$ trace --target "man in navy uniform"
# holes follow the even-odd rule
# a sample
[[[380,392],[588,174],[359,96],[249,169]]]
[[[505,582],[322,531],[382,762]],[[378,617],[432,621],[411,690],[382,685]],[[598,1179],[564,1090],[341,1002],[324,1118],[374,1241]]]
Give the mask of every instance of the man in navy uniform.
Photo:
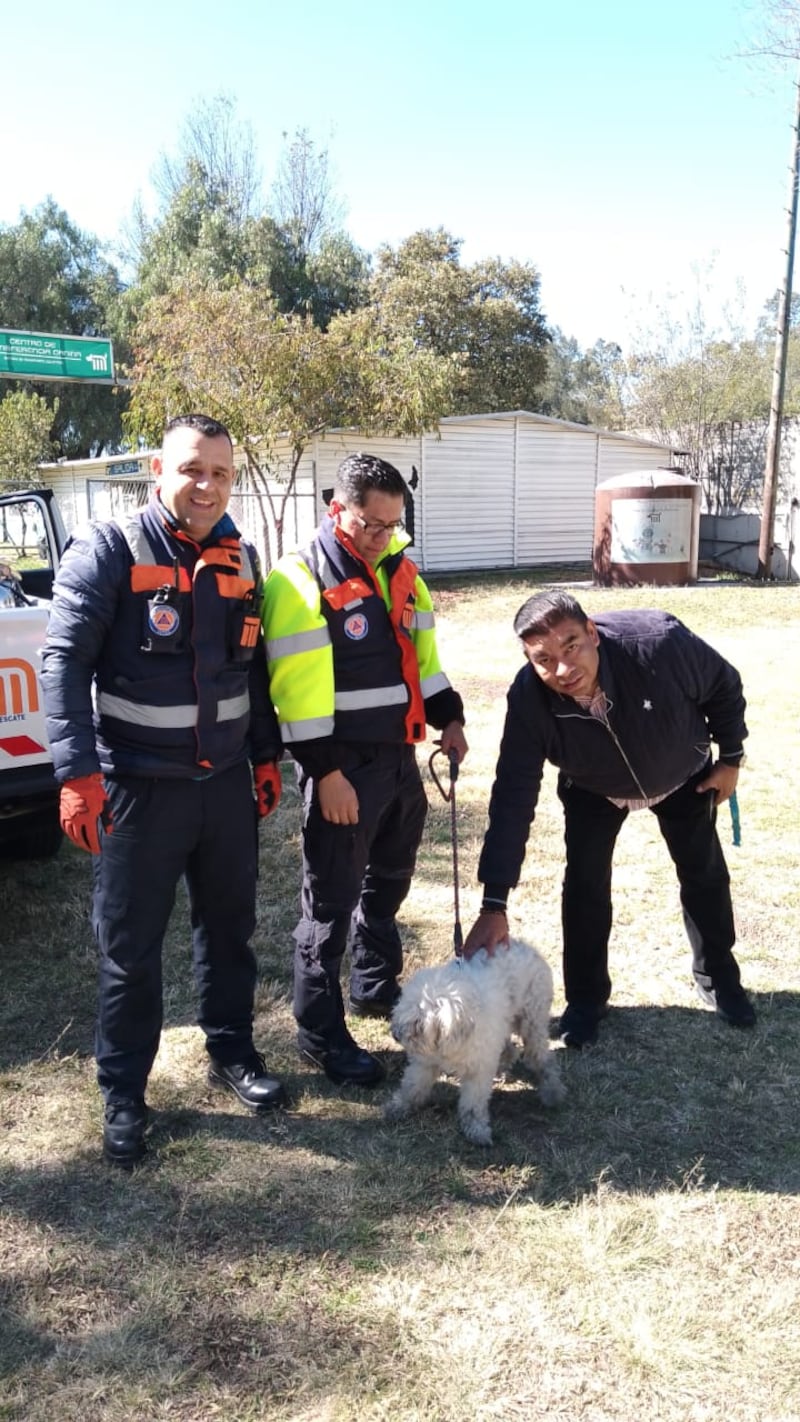
[[[223,424],[194,413],[171,420],[152,464],[157,489],[147,509],[116,522],[94,523],[71,538],[58,571],[43,662],[43,687],[55,772],[61,784],[61,825],[73,842],[94,855],[93,923],[100,955],[96,1052],[98,1080],[105,1102],[104,1154],[112,1163],[129,1168],[144,1155],[147,1114],[145,1091],[162,1029],[162,944],[179,879],[185,874],[189,895],[200,1026],[205,1033],[211,1085],[231,1090],[246,1107],[259,1112],[283,1103],[284,1090],[252,1043],[256,961],[248,942],[255,927],[258,819],[276,807],[280,792],[280,736],[270,698],[260,621],[261,575],[255,550],[241,538],[227,512],[234,475],[232,443]]]

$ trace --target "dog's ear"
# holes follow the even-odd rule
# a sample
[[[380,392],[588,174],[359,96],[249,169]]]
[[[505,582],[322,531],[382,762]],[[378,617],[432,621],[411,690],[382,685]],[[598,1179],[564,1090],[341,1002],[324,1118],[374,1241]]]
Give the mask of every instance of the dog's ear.
[[[436,997],[431,993],[426,993],[412,1022],[408,1023],[408,1046],[414,1045],[421,1053],[436,1053],[449,1034],[451,1025],[449,999]]]
[[[461,996],[449,995],[440,999],[437,1004],[436,1019],[439,1029],[439,1041],[447,1041],[456,1045],[467,1039],[472,1033],[474,1026],[472,1018]]]
[[[440,1034],[438,1023],[428,1004],[423,1002],[414,1012],[402,1019],[401,1030],[396,1032],[396,1038],[407,1051],[415,1051],[423,1054],[436,1048]]]

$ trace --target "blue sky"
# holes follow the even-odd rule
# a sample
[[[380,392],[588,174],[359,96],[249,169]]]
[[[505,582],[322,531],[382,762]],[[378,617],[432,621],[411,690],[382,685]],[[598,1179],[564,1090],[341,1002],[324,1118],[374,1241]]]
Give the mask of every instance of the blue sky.
[[[681,317],[700,292],[712,320],[729,304],[749,326],[782,277],[794,105],[793,73],[739,57],[759,36],[759,8],[727,0],[493,1],[410,0],[389,5],[378,0],[193,0],[138,0],[135,5],[6,1],[2,8],[4,121],[0,159],[0,222],[9,224],[51,194],[79,225],[113,242],[138,192],[151,207],[150,174],[160,152],[174,149],[183,122],[197,100],[229,92],[254,131],[268,184],[286,132],[305,126],[319,145],[328,148],[352,237],[368,251],[425,226],[443,225],[463,240],[465,260],[494,255],[533,262],[541,273],[543,307],[548,319],[587,346],[599,336],[629,346],[664,304]]]

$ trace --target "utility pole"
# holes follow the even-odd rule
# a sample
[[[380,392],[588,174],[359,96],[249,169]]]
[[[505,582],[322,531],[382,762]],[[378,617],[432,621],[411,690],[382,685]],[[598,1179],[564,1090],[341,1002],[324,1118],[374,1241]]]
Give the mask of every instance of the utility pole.
[[[775,515],[779,477],[780,450],[793,279],[793,273],[798,201],[798,181],[800,177],[800,76],[796,82],[797,91],[791,176],[785,277],[779,296],[774,364],[761,521],[758,554],[757,576],[762,579],[770,578]]]

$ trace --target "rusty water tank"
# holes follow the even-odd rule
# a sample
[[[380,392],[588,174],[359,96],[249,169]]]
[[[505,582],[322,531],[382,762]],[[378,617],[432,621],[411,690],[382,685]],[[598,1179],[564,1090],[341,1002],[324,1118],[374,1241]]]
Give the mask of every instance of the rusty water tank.
[[[647,584],[676,585],[691,583],[697,580],[701,489],[697,483],[671,468],[656,468],[613,477],[598,484],[595,493],[595,523],[593,557],[594,583],[606,586],[626,586]]]

